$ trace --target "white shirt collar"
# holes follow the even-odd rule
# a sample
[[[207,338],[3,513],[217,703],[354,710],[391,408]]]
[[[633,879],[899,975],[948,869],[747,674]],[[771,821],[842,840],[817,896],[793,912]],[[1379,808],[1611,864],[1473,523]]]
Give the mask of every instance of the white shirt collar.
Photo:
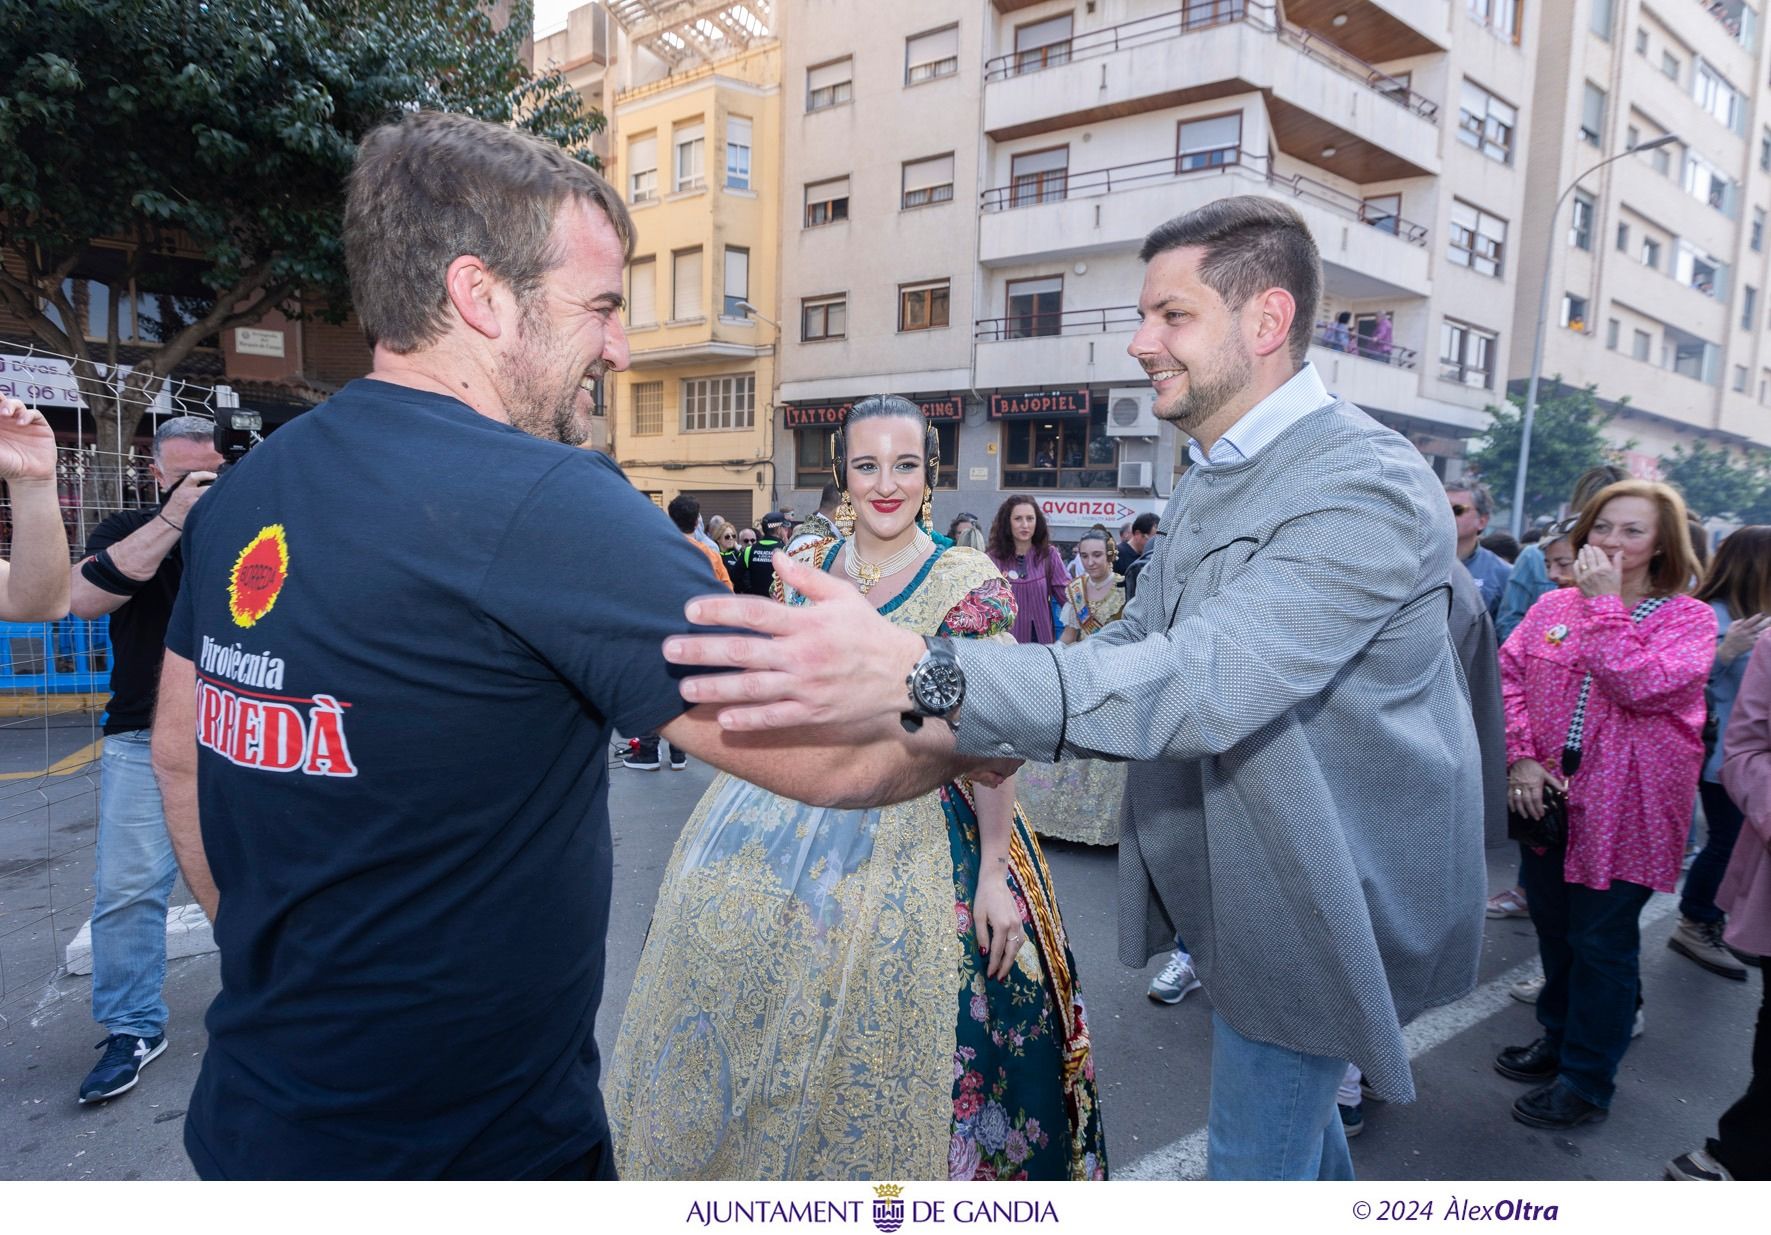
[[[1217,440],[1208,455],[1201,452],[1197,440],[1188,443],[1189,458],[1195,466],[1222,466],[1251,459],[1303,417],[1333,401],[1313,364],[1306,362],[1294,376],[1248,411]]]

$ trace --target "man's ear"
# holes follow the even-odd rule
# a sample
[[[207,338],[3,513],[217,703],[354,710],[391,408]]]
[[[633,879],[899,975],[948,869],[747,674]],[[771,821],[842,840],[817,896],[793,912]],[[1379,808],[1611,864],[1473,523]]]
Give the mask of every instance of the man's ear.
[[[1254,334],[1251,349],[1255,355],[1264,357],[1289,346],[1289,336],[1296,313],[1296,301],[1290,293],[1281,287],[1269,288],[1253,298],[1249,310],[1254,316]]]
[[[445,273],[445,290],[450,303],[461,320],[471,329],[488,339],[500,338],[504,330],[498,312],[498,300],[505,293],[501,284],[477,255],[461,255],[452,261]]]

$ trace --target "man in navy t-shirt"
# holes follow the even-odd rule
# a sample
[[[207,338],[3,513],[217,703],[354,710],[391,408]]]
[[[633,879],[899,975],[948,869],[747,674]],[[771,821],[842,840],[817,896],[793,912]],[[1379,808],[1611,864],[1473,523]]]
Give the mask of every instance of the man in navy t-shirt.
[[[684,603],[717,587],[709,563],[605,457],[577,449],[592,409],[587,386],[628,359],[617,311],[632,227],[616,194],[589,170],[533,138],[476,120],[425,113],[377,131],[363,142],[344,227],[356,309],[375,343],[375,371],[269,439],[214,485],[185,530],[185,577],[169,630],[153,747],[171,834],[189,886],[214,919],[223,986],[208,1014],[209,1045],[186,1119],[186,1147],[203,1177],[611,1177],[593,1026],[601,995],[611,869],[605,757],[612,732],[651,733],[740,776],[811,801],[909,797],[954,772],[950,755],[927,754],[915,776],[873,777],[917,740],[884,725],[858,760],[724,744],[715,716],[687,714],[661,641],[686,629]]]

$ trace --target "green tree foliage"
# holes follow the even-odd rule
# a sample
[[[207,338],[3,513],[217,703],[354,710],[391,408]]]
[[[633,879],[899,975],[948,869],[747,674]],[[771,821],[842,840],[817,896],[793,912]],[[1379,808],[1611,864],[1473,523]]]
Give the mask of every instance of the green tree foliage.
[[[1612,461],[1607,457],[1614,452],[1601,431],[1614,416],[1599,405],[1592,386],[1582,389],[1564,386],[1557,379],[1540,384],[1540,397],[1534,414],[1531,449],[1527,469],[1526,520],[1554,515],[1567,500],[1577,478],[1588,469]],[[1499,503],[1510,507],[1515,489],[1523,418],[1523,397],[1511,395],[1505,408],[1488,407],[1493,420],[1479,447],[1471,453],[1470,460]]]
[[[1763,523],[1771,521],[1771,472],[1762,456],[1738,457],[1719,447],[1711,448],[1699,440],[1688,450],[1680,445],[1661,459],[1663,477],[1680,489],[1688,505],[1706,518],[1728,519],[1744,523]]]
[[[605,123],[559,75],[532,76],[518,56],[532,17],[529,0],[520,0],[503,30],[476,0],[0,0],[0,299],[48,349],[75,357],[84,395],[101,428],[101,450],[124,444],[167,373],[205,341],[290,302],[297,291],[338,318],[349,308],[340,232],[344,186],[357,142],[369,129],[409,109],[449,110],[524,127],[596,165],[588,143]],[[102,381],[95,366],[116,364],[119,339],[114,307],[107,340],[89,343],[63,290],[68,279],[162,293],[158,343],[119,390]]]

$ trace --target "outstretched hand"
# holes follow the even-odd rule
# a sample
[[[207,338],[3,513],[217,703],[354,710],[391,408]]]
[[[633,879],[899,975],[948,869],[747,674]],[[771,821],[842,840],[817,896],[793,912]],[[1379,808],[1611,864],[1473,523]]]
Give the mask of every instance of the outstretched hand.
[[[779,553],[774,562],[776,577],[811,603],[792,607],[755,596],[714,595],[693,599],[686,607],[687,618],[697,626],[722,627],[755,633],[673,636],[665,641],[664,658],[673,664],[736,669],[738,673],[686,677],[679,688],[689,702],[725,705],[718,719],[727,730],[759,730],[862,723],[903,713],[909,706],[906,679],[924,651],[921,637],[882,618],[856,589],[845,582]]]
[[[47,481],[55,478],[56,451],[54,434],[41,412],[27,408],[18,398],[0,398],[0,477],[10,481]]]

